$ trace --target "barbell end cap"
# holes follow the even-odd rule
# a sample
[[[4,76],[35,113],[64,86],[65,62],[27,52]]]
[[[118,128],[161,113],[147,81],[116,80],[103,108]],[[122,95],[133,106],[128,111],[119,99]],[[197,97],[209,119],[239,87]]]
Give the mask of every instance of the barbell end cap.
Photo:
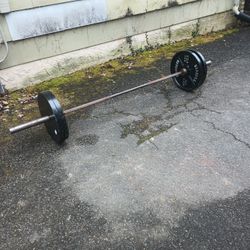
[[[184,75],[188,73],[188,72],[186,68],[182,68],[184,69],[181,69],[181,75]]]
[[[210,60],[208,61],[206,61],[206,65],[211,65],[212,63],[212,61]]]
[[[10,128],[9,131],[10,135],[11,134],[17,133],[16,132],[14,128]]]

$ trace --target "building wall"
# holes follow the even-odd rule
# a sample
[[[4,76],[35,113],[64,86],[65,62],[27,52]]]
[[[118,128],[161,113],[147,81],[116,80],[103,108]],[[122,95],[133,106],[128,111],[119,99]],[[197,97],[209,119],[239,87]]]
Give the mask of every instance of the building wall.
[[[21,87],[54,77],[126,54],[134,50],[161,44],[165,44],[190,37],[194,34],[201,34],[225,28],[234,23],[234,19],[231,13],[234,0],[111,0],[82,0],[78,1],[68,0],[0,0],[0,27],[9,46],[9,54],[6,60],[0,64],[0,74],[9,88]],[[0,57],[6,52],[3,43],[0,47]]]

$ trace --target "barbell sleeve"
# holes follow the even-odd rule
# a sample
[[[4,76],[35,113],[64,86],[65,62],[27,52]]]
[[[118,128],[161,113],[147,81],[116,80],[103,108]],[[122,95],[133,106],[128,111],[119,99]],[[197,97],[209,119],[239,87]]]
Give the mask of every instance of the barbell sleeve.
[[[20,125],[17,126],[9,129],[10,133],[12,134],[31,128],[37,126],[46,122],[49,121],[49,120],[54,118],[53,114],[52,116],[48,116],[42,117],[24,124]]]

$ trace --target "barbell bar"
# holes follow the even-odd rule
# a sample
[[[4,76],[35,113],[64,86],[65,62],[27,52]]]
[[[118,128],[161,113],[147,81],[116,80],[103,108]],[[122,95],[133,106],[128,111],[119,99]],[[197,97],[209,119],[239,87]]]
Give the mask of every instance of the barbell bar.
[[[67,122],[65,116],[69,114],[103,102],[108,100],[134,91],[172,78],[177,86],[179,88],[186,91],[192,91],[200,87],[205,81],[207,73],[207,66],[211,64],[211,61],[206,61],[202,54],[200,52],[192,50],[178,52],[171,61],[171,74],[163,77],[123,91],[89,102],[63,111],[63,110],[59,102],[53,94],[49,91],[44,91],[38,94],[38,104],[40,111],[42,117],[9,129],[10,133],[13,134],[45,123],[48,132],[52,138],[56,143],[61,144],[68,138],[69,132]]]

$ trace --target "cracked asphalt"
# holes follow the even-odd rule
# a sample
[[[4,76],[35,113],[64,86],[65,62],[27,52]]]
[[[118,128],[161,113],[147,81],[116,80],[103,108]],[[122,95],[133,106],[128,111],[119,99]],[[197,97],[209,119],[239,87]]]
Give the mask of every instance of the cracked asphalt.
[[[79,114],[69,118],[71,136],[66,144],[61,147],[56,146],[50,139],[43,128],[37,128],[15,135],[15,141],[0,145],[0,249],[198,249],[249,249],[250,241],[250,75],[250,33],[248,27],[221,40],[196,48],[214,63],[209,69],[208,77],[204,85],[194,93],[187,93],[178,89],[170,82],[147,88],[107,102],[89,109],[87,118]],[[169,63],[160,57],[154,67],[120,79],[119,83],[122,88],[139,83],[156,78],[169,71]]]

